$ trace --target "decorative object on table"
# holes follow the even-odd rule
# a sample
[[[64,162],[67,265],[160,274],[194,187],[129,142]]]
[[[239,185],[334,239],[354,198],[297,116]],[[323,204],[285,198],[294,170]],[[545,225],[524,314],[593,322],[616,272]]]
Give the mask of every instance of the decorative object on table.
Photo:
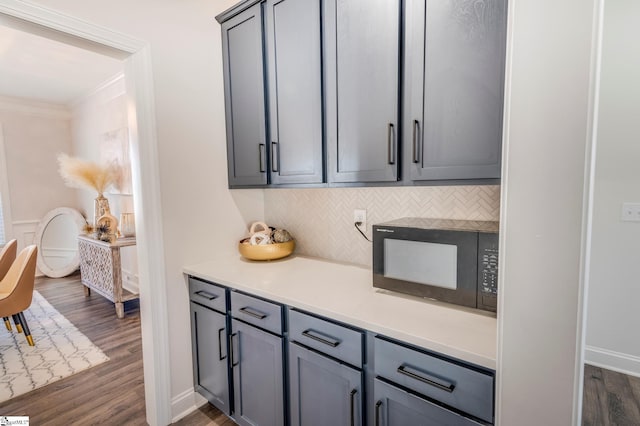
[[[135,236],[135,220],[134,213],[120,213],[120,232],[122,235],[122,237],[131,237]]]
[[[0,380],[0,403],[51,383],[109,360],[107,356],[59,312],[44,299],[35,289],[31,305],[24,313],[37,347],[30,347],[22,334],[14,333],[0,333],[0,363],[3,367],[3,380]]]
[[[245,258],[251,260],[273,260],[282,258],[291,254],[295,248],[295,242],[289,232],[283,229],[277,229],[269,227],[265,222],[254,222],[250,227],[249,236],[240,241],[238,248],[241,255]]]
[[[116,241],[118,230],[118,220],[110,212],[109,206],[107,205],[104,213],[97,221],[97,239],[103,241],[112,243]]]
[[[99,218],[106,213],[105,211],[108,206],[108,201],[103,194],[105,190],[119,180],[121,171],[115,164],[100,164],[90,161],[68,156],[69,155],[63,153],[58,155],[59,168],[59,172],[67,185],[71,187],[90,189],[95,190],[98,194],[95,200],[94,207],[94,224],[97,224]]]

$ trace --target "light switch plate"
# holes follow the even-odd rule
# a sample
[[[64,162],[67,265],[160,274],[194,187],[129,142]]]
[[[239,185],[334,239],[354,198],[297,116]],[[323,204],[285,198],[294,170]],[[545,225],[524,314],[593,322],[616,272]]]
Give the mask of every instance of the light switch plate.
[[[627,221],[640,222],[640,203],[623,203],[622,207],[621,220],[623,221]]]

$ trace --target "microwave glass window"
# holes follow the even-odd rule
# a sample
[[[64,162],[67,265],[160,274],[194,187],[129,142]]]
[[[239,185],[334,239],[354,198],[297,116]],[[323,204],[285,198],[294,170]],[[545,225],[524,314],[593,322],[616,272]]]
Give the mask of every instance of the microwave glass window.
[[[457,289],[457,246],[455,245],[391,239],[387,238],[384,241],[384,276],[390,278],[451,289]]]

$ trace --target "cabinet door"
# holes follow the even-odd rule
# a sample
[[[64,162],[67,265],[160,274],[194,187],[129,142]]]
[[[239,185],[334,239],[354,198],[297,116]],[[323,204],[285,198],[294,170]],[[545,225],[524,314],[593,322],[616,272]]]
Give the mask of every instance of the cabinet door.
[[[222,31],[227,145],[229,185],[258,185],[267,183],[267,173],[266,124],[263,75],[262,6],[258,3],[222,24]]]
[[[229,399],[229,373],[227,361],[227,348],[225,343],[227,339],[226,326],[226,316],[195,303],[191,302],[192,340],[193,349],[194,379],[196,390],[215,406],[228,415],[230,414]]]
[[[267,9],[267,48],[270,130],[270,153],[271,183],[277,184],[292,183],[322,183],[323,177],[322,77],[321,50],[321,25],[320,2],[316,0],[268,0],[266,5]]]
[[[263,331],[234,319],[231,324],[233,332],[231,337],[232,351],[232,365],[234,385],[234,419],[239,425],[281,426],[284,422],[284,402],[282,338]]]
[[[399,107],[399,61],[401,0],[333,0],[325,2],[326,82],[328,165],[331,182],[368,182],[397,180]]]
[[[326,425],[339,426],[362,425],[362,372],[304,348],[296,344],[289,344],[289,371],[291,406],[291,424],[295,426],[322,426]]]
[[[506,38],[506,0],[483,0],[472,2],[429,1],[421,0],[408,0],[406,18],[405,114],[404,131],[405,160],[411,180],[463,179],[500,178],[504,77]]]
[[[404,426],[408,425],[419,426],[477,426],[481,424],[446,409],[416,395],[407,392],[380,380],[375,378],[374,389],[374,398],[375,402],[372,414],[375,426]]]

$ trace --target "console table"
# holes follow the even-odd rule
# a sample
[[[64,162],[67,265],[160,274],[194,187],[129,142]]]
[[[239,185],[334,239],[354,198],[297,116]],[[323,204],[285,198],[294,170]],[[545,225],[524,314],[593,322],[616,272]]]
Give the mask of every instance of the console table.
[[[85,296],[89,296],[92,289],[109,300],[115,303],[117,318],[124,318],[124,302],[138,298],[138,294],[132,293],[122,288],[122,280],[120,247],[136,245],[135,237],[117,239],[114,243],[104,242],[81,234],[78,238],[80,261],[81,281],[84,286]]]

